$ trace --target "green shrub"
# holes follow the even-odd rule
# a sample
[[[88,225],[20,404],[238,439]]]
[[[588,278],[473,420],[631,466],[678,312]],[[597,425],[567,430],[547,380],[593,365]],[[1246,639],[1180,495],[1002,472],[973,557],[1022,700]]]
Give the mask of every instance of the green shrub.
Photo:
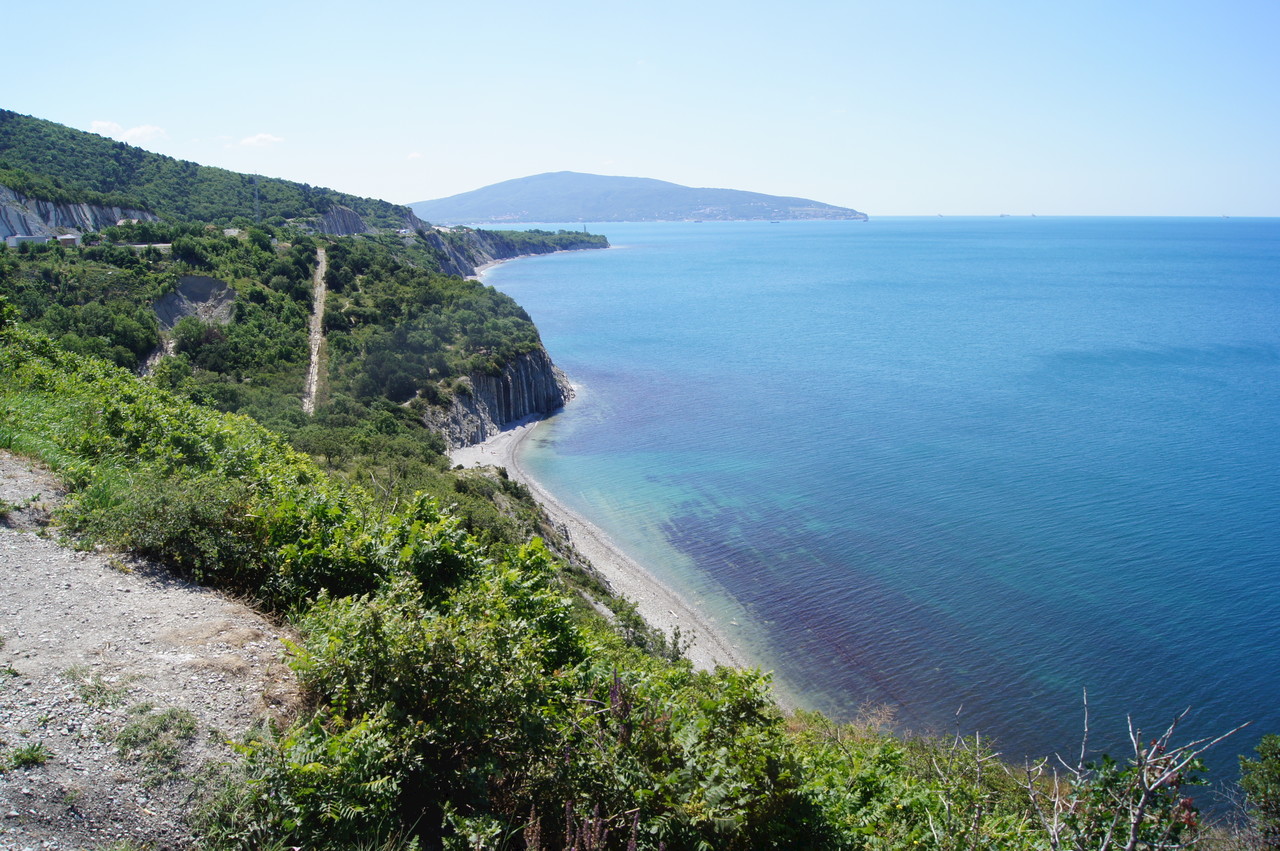
[[[87,542],[101,542],[162,561],[198,581],[246,592],[256,592],[263,580],[262,553],[257,541],[251,489],[242,482],[213,473],[166,472],[153,466],[142,466],[127,476],[104,477],[73,500],[63,515],[68,529],[81,535]]]
[[[1264,736],[1255,748],[1257,759],[1240,756],[1241,779],[1240,784],[1246,793],[1249,812],[1256,825],[1261,838],[1267,849],[1280,849],[1280,735],[1269,734]]]
[[[338,849],[391,847],[400,833],[402,781],[415,767],[403,744],[404,736],[380,713],[352,722],[319,714],[279,737],[265,730],[240,749],[246,760],[240,771],[228,777],[220,791],[197,819],[205,848],[255,850],[264,847],[305,847],[311,849]]]
[[[18,769],[38,767],[47,762],[52,756],[51,752],[41,743],[31,743],[26,745],[15,748],[9,755],[8,762],[12,767]]]

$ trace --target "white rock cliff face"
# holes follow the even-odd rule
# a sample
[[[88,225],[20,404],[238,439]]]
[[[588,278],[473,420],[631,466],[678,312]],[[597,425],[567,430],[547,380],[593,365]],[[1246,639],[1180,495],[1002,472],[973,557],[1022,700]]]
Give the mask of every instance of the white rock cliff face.
[[[466,277],[475,275],[479,267],[493,262],[522,256],[522,248],[499,232],[475,230],[466,233],[465,245],[458,246],[442,238],[440,234],[434,231],[426,233],[427,242],[440,252],[442,268],[447,274],[454,274]],[[539,253],[553,253],[554,251],[602,248],[600,244],[584,240],[578,243],[564,244],[557,248],[545,247]]]
[[[116,224],[120,219],[158,220],[157,216],[149,212],[121,207],[107,207],[81,203],[77,204],[58,203],[27,197],[0,184],[0,238],[16,235],[51,236],[63,231],[93,232]]]
[[[334,206],[324,213],[317,224],[317,228],[320,232],[337,236],[356,235],[374,232],[355,211],[343,206]]]
[[[508,363],[499,375],[475,374],[467,377],[472,388],[470,394],[459,393],[448,408],[432,408],[426,415],[427,422],[443,433],[451,449],[478,443],[500,432],[503,428],[531,417],[546,416],[561,408],[573,393],[566,377],[551,361],[545,350],[539,348]]]

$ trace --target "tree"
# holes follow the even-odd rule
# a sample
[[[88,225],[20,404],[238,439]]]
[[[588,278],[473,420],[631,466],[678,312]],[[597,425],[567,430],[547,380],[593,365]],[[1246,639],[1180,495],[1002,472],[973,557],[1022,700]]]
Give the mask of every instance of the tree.
[[[8,325],[16,323],[19,317],[17,309],[13,307],[5,296],[0,295],[0,331],[3,331]]]
[[[1255,748],[1258,759],[1252,760],[1244,756],[1240,756],[1241,778],[1240,785],[1245,791],[1250,812],[1255,822],[1266,849],[1280,849],[1280,735],[1267,734]]]

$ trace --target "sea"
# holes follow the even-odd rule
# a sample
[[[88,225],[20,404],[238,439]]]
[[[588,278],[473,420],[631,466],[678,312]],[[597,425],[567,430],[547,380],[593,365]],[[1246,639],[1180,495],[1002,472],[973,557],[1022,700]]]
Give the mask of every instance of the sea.
[[[522,259],[492,268],[484,280],[528,309],[552,357],[577,386],[577,397],[526,440],[521,463],[558,498],[602,528],[630,554],[708,614],[797,704],[843,719],[888,706],[901,729],[942,735],[978,733],[1012,762],[1054,754],[1077,759],[1087,718],[1089,752],[1124,756],[1130,723],[1150,740],[1185,711],[1176,740],[1214,736],[1251,721],[1252,725],[1209,752],[1210,778],[1236,779],[1236,756],[1280,728],[1280,219],[1210,218],[905,217],[850,221],[607,223],[586,226],[609,237],[613,248]]]

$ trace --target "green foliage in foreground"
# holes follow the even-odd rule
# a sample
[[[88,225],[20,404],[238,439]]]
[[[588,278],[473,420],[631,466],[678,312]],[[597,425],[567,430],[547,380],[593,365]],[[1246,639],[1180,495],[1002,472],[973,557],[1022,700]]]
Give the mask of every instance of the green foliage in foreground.
[[[1242,776],[1240,784],[1247,797],[1248,805],[1257,827],[1264,848],[1280,850],[1280,735],[1270,734],[1264,736],[1256,748],[1257,759],[1240,758]]]
[[[52,754],[43,744],[38,742],[28,744],[15,748],[9,753],[0,752],[0,774],[10,769],[23,769],[37,767],[48,761]]]
[[[201,843],[210,848],[306,847],[692,849],[1084,848],[1096,825],[1125,810],[1123,771],[1081,774],[1070,791],[1021,780],[978,741],[898,740],[873,724],[838,725],[814,713],[785,717],[771,700],[768,677],[751,670],[701,671],[641,653],[601,621],[576,616],[559,567],[538,541],[517,549],[485,546],[424,496],[395,511],[380,510],[367,493],[331,480],[313,462],[252,421],[182,400],[99,360],[66,352],[17,325],[0,298],[0,447],[40,456],[75,489],[63,521],[93,539],[143,550],[208,583],[245,593],[291,615],[302,636],[291,660],[311,698],[310,709],[286,729],[264,729],[240,745],[241,761],[204,811]],[[165,740],[184,735],[181,720],[139,711],[126,746],[163,769]],[[1156,797],[1137,817],[1153,828],[1135,833],[1189,841],[1197,832],[1185,806]],[[1070,799],[1090,802],[1072,813],[1080,825],[1051,835],[1044,814]],[[1135,848],[1171,847],[1143,840]]]

